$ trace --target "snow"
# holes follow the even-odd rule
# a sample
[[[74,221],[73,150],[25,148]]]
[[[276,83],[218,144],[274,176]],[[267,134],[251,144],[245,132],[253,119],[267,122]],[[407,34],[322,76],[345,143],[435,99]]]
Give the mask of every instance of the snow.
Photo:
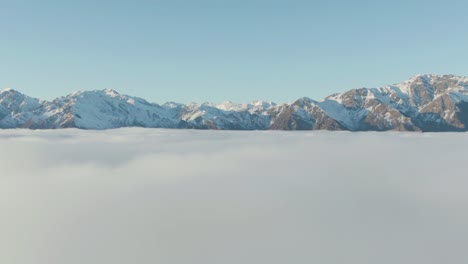
[[[382,105],[389,111],[397,111],[397,115],[385,115],[386,121],[392,123],[390,119],[402,115],[408,117],[408,122],[417,119],[421,111],[431,99],[446,95],[455,103],[463,101],[468,102],[468,78],[450,75],[417,75],[404,82],[379,88],[363,88],[329,96],[318,102],[305,97],[298,100],[292,104],[278,105],[272,102],[258,101],[240,104],[229,101],[221,103],[192,103],[185,105],[172,102],[161,105],[150,103],[141,98],[121,94],[111,89],[92,91],[80,91],[56,99],[50,102],[29,97],[11,89],[2,90],[0,94],[0,128],[15,128],[19,127],[38,128],[53,128],[76,127],[88,129],[109,129],[123,127],[203,128],[220,129],[262,130],[271,128],[277,118],[289,118],[279,115],[294,104],[292,116],[303,118],[308,123],[316,121],[312,118],[318,114],[336,120],[348,130],[358,130],[363,126],[361,121]],[[445,120],[457,118],[452,112],[432,122],[447,123],[458,123],[453,120]],[[352,107],[345,107],[343,102],[345,97]],[[417,90],[422,88],[421,93],[429,95],[424,99]],[[287,124],[288,120],[280,120],[283,124]],[[395,129],[390,125],[388,129]],[[462,130],[467,128],[457,127]],[[448,83],[451,87],[445,87]]]
[[[8,92],[15,91],[11,88],[6,88],[2,90],[1,89],[0,94]]]
[[[119,96],[119,93],[117,91],[110,89],[105,89],[103,90],[105,94],[109,95],[111,97],[115,97]]]
[[[461,91],[457,92],[452,92],[449,94],[452,100],[456,103],[458,103],[462,101],[467,102],[468,102],[468,91]]]
[[[227,101],[220,104],[215,105],[211,105],[221,110],[228,111],[244,111],[248,109],[248,105],[246,104],[237,104],[230,101]]]
[[[273,264],[286,263],[356,264],[367,263],[467,263],[468,201],[466,169],[468,142],[468,133],[424,133],[274,132],[247,132],[142,129],[133,128],[101,131],[89,131],[72,129],[39,131],[19,130],[0,130],[0,245],[2,249],[0,263],[18,264],[135,263]]]
[[[178,121],[173,119],[168,110],[158,105],[149,103],[142,99],[119,94],[112,90],[107,89],[102,91],[95,91],[83,92],[77,95],[69,96],[63,100],[73,102],[72,110],[74,114],[80,116],[75,121],[78,127],[90,129],[102,129],[113,128],[121,126],[137,126],[156,127],[160,126],[169,127],[174,127]]]
[[[368,112],[368,110],[364,109],[352,110],[348,109],[342,104],[335,100],[328,100],[328,99],[322,102],[318,102],[317,104],[327,115],[336,120],[342,124],[346,125],[350,130],[356,130],[360,120],[362,120]]]

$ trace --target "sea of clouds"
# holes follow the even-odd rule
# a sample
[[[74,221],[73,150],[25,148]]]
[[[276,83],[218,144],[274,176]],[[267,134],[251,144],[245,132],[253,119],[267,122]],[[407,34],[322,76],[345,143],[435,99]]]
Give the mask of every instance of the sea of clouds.
[[[128,263],[201,264],[251,264],[318,263],[323,264],[468,263],[468,133],[442,133],[438,134],[400,133],[197,131],[191,130],[127,129],[100,131],[83,131],[71,129],[51,131],[0,130],[0,263],[17,264],[104,264]]]

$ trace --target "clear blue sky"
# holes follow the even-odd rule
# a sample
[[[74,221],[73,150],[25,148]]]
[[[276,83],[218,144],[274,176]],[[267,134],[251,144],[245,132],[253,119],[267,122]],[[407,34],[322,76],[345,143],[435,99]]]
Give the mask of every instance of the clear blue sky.
[[[75,91],[112,88],[124,93],[142,97],[155,102],[175,101],[182,102],[226,101],[244,102],[257,99],[287,102],[304,96],[319,99],[331,93],[358,87],[371,87],[399,82],[415,74],[426,73],[468,75],[468,1],[419,1],[403,0],[383,1],[243,0],[184,0],[124,1],[0,0],[0,88],[11,87],[33,96],[49,99]]]

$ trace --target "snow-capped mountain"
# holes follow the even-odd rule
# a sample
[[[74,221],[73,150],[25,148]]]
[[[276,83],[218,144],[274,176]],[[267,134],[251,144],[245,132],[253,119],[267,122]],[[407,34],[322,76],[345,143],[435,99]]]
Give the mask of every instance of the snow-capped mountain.
[[[290,113],[278,118],[282,124],[288,123],[289,126],[280,125],[279,128],[286,129],[339,129],[355,131],[378,130],[376,131],[395,130],[424,131],[468,131],[468,78],[449,75],[440,76],[436,75],[417,75],[406,81],[399,84],[378,88],[366,88],[354,89],[341,94],[334,94],[321,101],[314,101],[306,98],[300,99],[291,105],[286,113]],[[281,119],[287,119],[287,123]]]
[[[377,131],[395,130],[404,131],[468,131],[468,78],[451,75],[417,75],[404,82],[379,88],[361,88],[331,95],[320,101],[316,101],[308,98],[302,98],[290,104],[277,105],[271,102],[256,101],[248,104],[238,104],[230,102],[219,104],[208,103],[198,104],[182,104],[171,102],[160,105],[148,102],[141,98],[120,94],[114,90],[88,91],[81,91],[49,101],[32,98],[12,89],[5,89],[0,92],[0,128],[54,129],[59,128],[106,129],[124,127],[185,128],[208,129],[255,130],[275,129],[280,130],[324,130]]]

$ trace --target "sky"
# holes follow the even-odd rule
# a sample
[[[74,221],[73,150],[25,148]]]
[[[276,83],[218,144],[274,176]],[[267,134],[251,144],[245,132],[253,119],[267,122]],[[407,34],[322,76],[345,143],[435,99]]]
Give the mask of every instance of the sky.
[[[468,1],[398,0],[389,1],[297,0],[198,0],[110,1],[0,0],[0,89],[10,87],[35,97],[50,99],[79,90],[114,89],[122,93],[142,97],[153,102],[163,103],[167,101],[188,102],[207,102],[266,100],[280,103],[289,102],[304,96],[320,99],[332,93],[360,87],[373,87],[396,83],[422,73],[468,75],[468,15]]]
[[[468,263],[466,248],[468,241],[468,199],[466,170],[468,141],[466,133],[413,133],[285,132],[263,132],[168,130],[132,128],[106,131],[62,130],[0,130],[0,249],[0,263],[17,264],[126,264],[131,263],[206,264],[251,264],[318,263],[323,264]],[[444,155],[425,155],[437,152]]]

